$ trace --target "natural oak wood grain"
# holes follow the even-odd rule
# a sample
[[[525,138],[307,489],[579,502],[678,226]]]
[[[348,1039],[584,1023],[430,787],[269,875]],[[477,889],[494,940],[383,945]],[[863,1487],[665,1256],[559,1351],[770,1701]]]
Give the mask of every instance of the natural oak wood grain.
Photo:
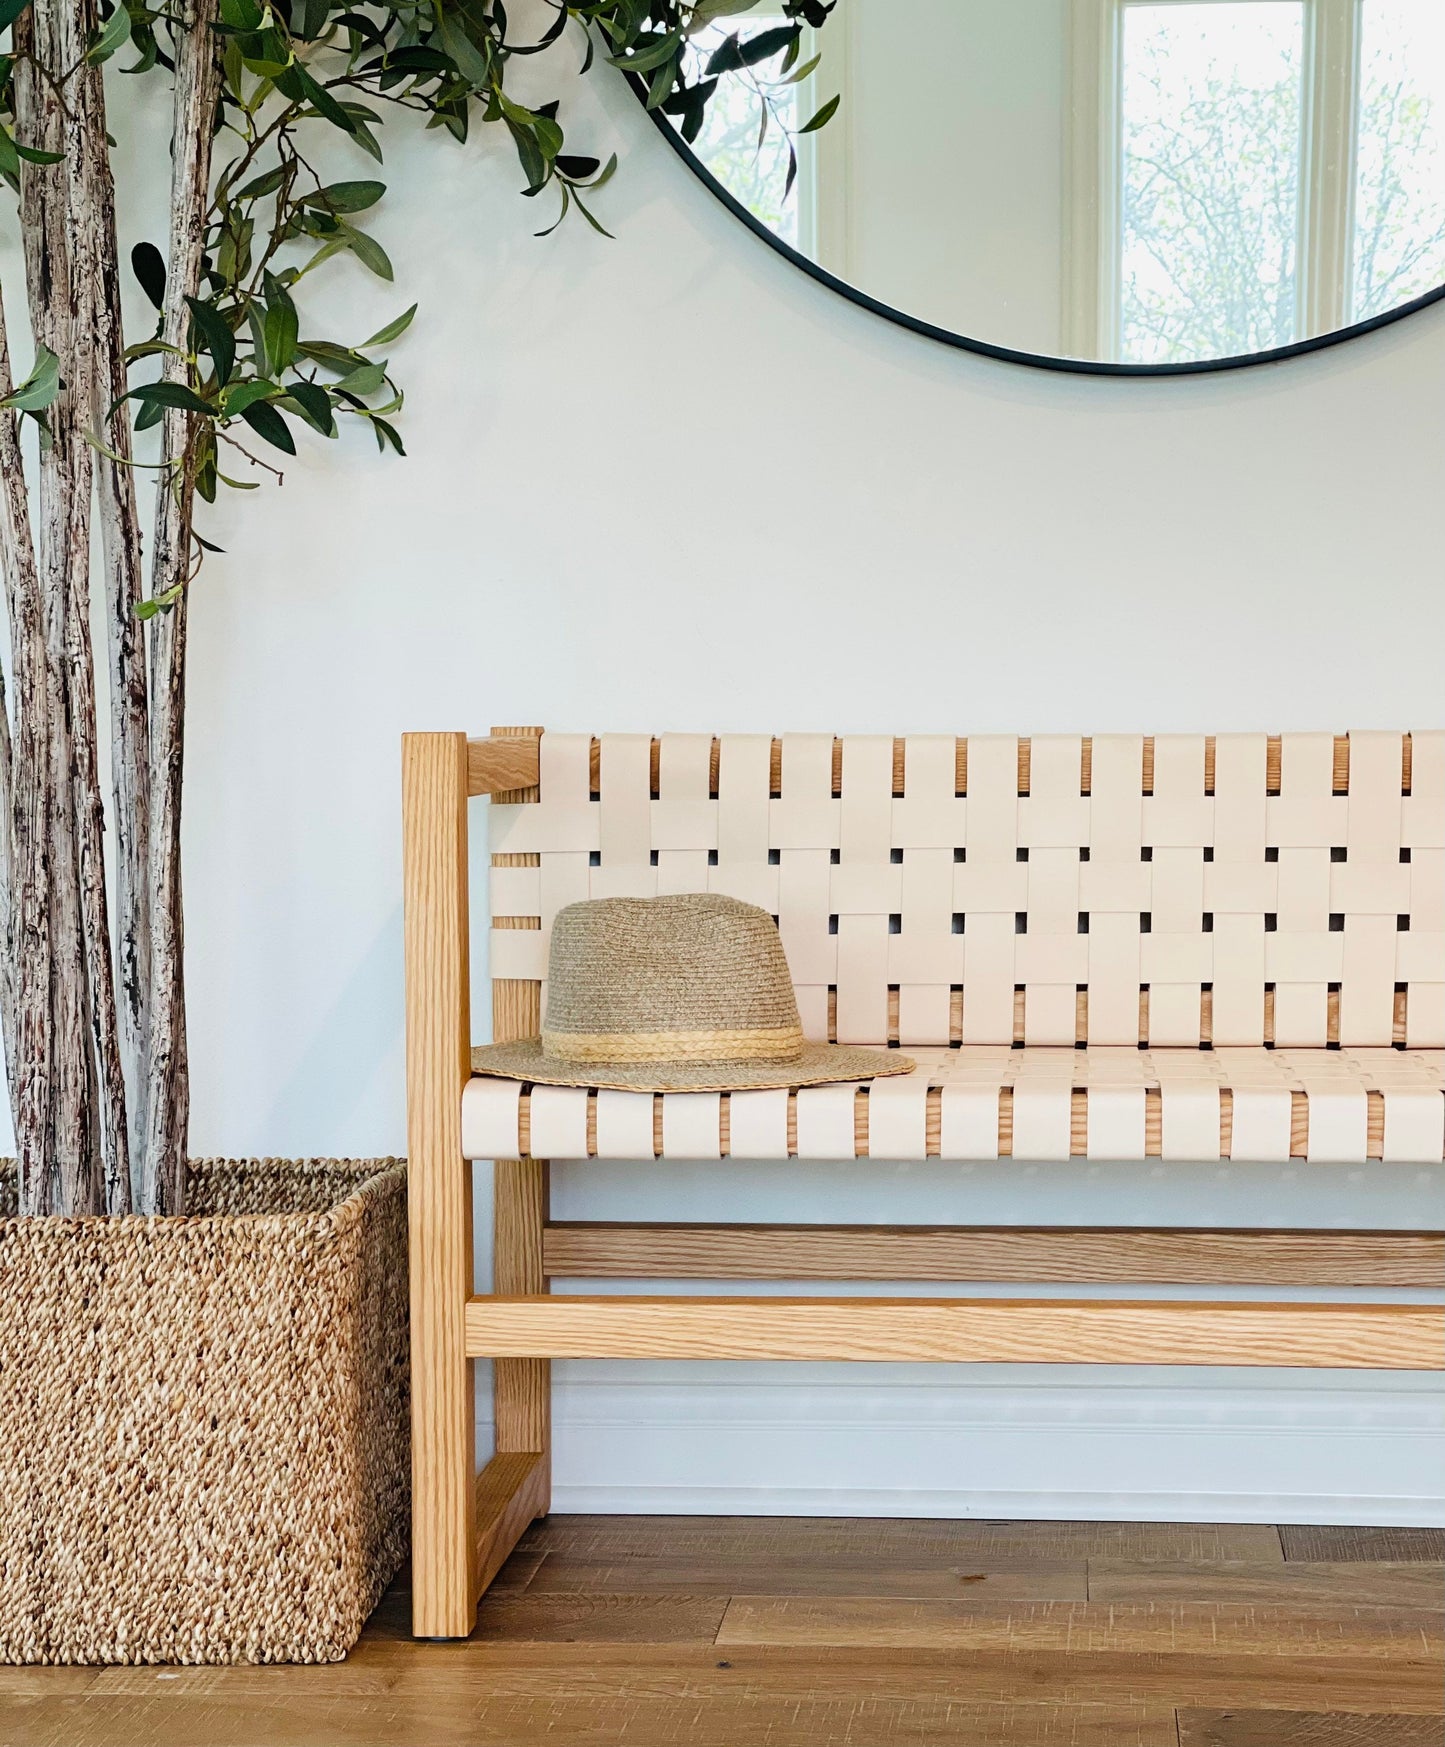
[[[1347,1562],[1371,1560],[1393,1562],[1416,1561],[1445,1562],[1445,1527],[1345,1526],[1284,1525],[1280,1531],[1286,1560],[1311,1561],[1327,1560]]]
[[[737,1596],[731,1601],[716,1641],[721,1645],[747,1644],[923,1647],[954,1650],[1055,1650],[1265,1656],[1288,1652],[1326,1657],[1334,1653],[1388,1659],[1445,1654],[1445,1627],[1436,1613],[1341,1606],[1303,1610],[1276,1606],[1175,1604],[1161,1606],[1070,1602],[1019,1603],[999,1608],[960,1601],[846,1597],[774,1598]]]
[[[574,1594],[535,1593],[531,1589],[519,1596],[485,1596],[478,1611],[478,1631],[493,1643],[510,1641],[570,1643],[643,1641],[650,1644],[713,1643],[728,1603],[725,1597],[707,1594],[622,1592]]]
[[[1179,1747],[1440,1747],[1445,1731],[1440,1718],[1393,1715],[1353,1715],[1341,1712],[1283,1713],[1276,1710],[1179,1710],[1177,1717]]]
[[[833,1595],[968,1598],[984,1600],[1086,1600],[1088,1595],[1087,1565],[1082,1561],[1056,1565],[1022,1560],[1009,1567],[984,1569],[978,1561],[929,1559],[917,1554],[896,1559],[832,1558],[804,1563],[780,1560],[776,1552],[588,1557],[549,1553],[534,1575],[532,1588],[548,1595],[603,1593],[650,1593],[784,1595]]]
[[[744,1646],[591,1641],[580,1646],[482,1637],[435,1645],[368,1636],[344,1664],[283,1670],[271,1668],[177,1669],[114,1668],[97,1671],[91,1693],[140,1698],[161,1695],[185,1715],[194,1696],[227,1696],[243,1703],[284,1689],[295,1698],[324,1693],[339,1710],[351,1696],[406,1692],[466,1696],[475,1707],[490,1699],[578,1698],[592,1703],[594,1722],[605,1721],[609,1705],[627,1706],[641,1695],[687,1698],[701,1709],[721,1704],[745,1691],[771,1703],[781,1729],[795,1706],[822,1697],[841,1700],[935,1698],[958,1702],[1067,1706],[1084,1703],[1120,1706],[1158,1700],[1174,1705],[1434,1716],[1438,1721],[1441,1705],[1440,1667],[1420,1657],[1391,1660],[1353,1655],[1138,1653],[1056,1650],[955,1652],[914,1647]],[[564,1736],[554,1747],[582,1747]]]
[[[1003,1564],[1052,1564],[1091,1560],[1283,1564],[1279,1531],[1270,1524],[1171,1523],[910,1518],[801,1518],[714,1516],[565,1515],[552,1517],[530,1529],[522,1549],[590,1559],[647,1558],[772,1558],[796,1572],[824,1571],[835,1562],[967,1561],[975,1569],[997,1569]]]
[[[1033,1227],[933,1227],[790,1225],[702,1225],[556,1222],[546,1227],[543,1238],[544,1271],[552,1278],[705,1278],[1213,1284],[1217,1283],[1445,1287],[1445,1235],[1424,1232]]]
[[[647,1691],[617,1699],[602,1715],[594,1698],[539,1696],[508,1699],[417,1679],[405,1681],[378,1695],[349,1695],[342,1704],[328,1696],[282,1699],[272,1690],[243,1701],[218,1694],[195,1701],[181,1727],[168,1726],[166,1701],[102,1697],[63,1701],[64,1740],[79,1747],[213,1747],[369,1747],[384,1742],[419,1747],[518,1747],[530,1741],[596,1747],[833,1747],[841,1741],[914,1747],[1151,1747],[1177,1747],[1173,1709],[1159,1704],[1036,1706],[960,1702],[951,1698],[834,1699],[819,1694],[781,1710],[773,1700],[736,1690],[700,1704],[688,1694],[659,1698]],[[12,1708],[0,1701],[0,1726],[9,1747],[55,1747],[56,1735],[15,1727]]]
[[[977,1747],[1175,1747],[1174,1724],[1188,1747],[1414,1747],[1442,1738],[1441,1616],[1389,1602],[1393,1584],[1430,1581],[1430,1566],[1285,1564],[1271,1525],[885,1520],[552,1517],[526,1530],[464,1641],[416,1644],[408,1634],[410,1595],[399,1581],[344,1664],[308,1667],[25,1669],[0,1673],[0,1740],[57,1747],[302,1747],[513,1747],[536,1739],[554,1747],[893,1747]],[[960,1597],[833,1593],[833,1584],[962,1571],[972,1570],[1048,1584],[1066,1562],[1125,1580],[1154,1568],[1159,1584],[1152,1600],[1030,1600],[972,1586]],[[518,1495],[517,1455],[500,1458],[480,1490],[504,1502]],[[756,1574],[777,1587],[777,1595],[710,1587]],[[573,1586],[589,1559],[617,1588]],[[1250,1585],[1244,1600],[1220,1586]]]
[[[474,1618],[473,1555],[474,1396],[464,1330],[464,1306],[472,1285],[470,1169],[461,1156],[460,1093],[470,1071],[469,1040],[466,739],[462,734],[432,733],[403,736],[403,842],[406,987],[413,1519],[413,1625],[420,1637],[465,1637]]]
[[[497,1453],[476,1478],[474,1513],[474,1588],[478,1595],[486,1589],[509,1556],[521,1534],[533,1520],[544,1512],[550,1477],[547,1461],[540,1452]]]
[[[1229,1604],[1265,1604],[1301,1607],[1334,1604],[1445,1611],[1445,1563],[1295,1562],[1257,1565],[1246,1562],[1184,1563],[1093,1559],[1088,1562],[1088,1597],[1090,1601],[1163,1604],[1190,1601]]]
[[[494,729],[490,737],[468,741],[467,778],[469,796],[490,795],[497,799],[534,798],[521,792],[535,788],[538,780],[539,751],[536,743],[540,729]]]
[[[547,1162],[527,1159],[495,1163],[493,1269],[497,1293],[540,1296],[548,1291],[543,1258],[542,1237],[548,1204]],[[499,1360],[494,1369],[494,1411],[498,1452],[531,1451],[543,1457],[540,1466],[545,1479],[550,1470],[551,1416],[550,1366],[545,1359]],[[549,1485],[544,1483],[539,1515],[549,1509]]]
[[[605,1358],[686,1358],[1270,1365],[1431,1369],[1445,1363],[1445,1308],[1390,1304],[1263,1303],[1138,1300],[570,1296],[470,1299],[466,1309],[467,1349],[473,1356]]]
[[[542,1232],[549,1206],[547,1161],[525,1158],[497,1161],[494,1170],[493,1258],[494,1291],[512,1294],[543,1294],[549,1291],[542,1256]],[[551,1457],[551,1364],[544,1358],[498,1359],[492,1368],[497,1452],[535,1452],[539,1459],[531,1473],[536,1516],[550,1509]],[[497,801],[522,802],[536,799],[539,727],[497,727],[490,740],[469,742],[469,783],[472,793],[490,792]],[[499,1043],[536,1035],[541,1029],[540,984],[529,979],[492,979],[492,1036]],[[539,865],[536,853],[492,855],[492,866]],[[494,926],[540,926],[540,918],[497,918]],[[485,770],[479,780],[478,748],[486,749]]]

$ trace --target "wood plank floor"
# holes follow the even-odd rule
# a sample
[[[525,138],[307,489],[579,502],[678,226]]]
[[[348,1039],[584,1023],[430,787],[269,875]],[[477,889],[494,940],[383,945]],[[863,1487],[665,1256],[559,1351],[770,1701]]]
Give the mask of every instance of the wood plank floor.
[[[1445,1531],[1241,1525],[554,1517],[530,1530],[481,1607],[476,1633],[464,1644],[413,1644],[404,1582],[393,1586],[346,1663],[320,1668],[170,1669],[0,1669],[0,1747],[526,1747],[1040,1747],[1445,1747]]]

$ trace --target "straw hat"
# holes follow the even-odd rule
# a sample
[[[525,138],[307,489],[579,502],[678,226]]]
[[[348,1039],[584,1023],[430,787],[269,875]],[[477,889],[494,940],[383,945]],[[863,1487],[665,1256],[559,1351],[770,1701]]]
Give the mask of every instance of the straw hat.
[[[654,1092],[736,1090],[793,1087],[907,1073],[915,1064],[897,1052],[811,1042],[803,1037],[793,986],[775,923],[765,911],[724,895],[688,894],[648,899],[612,898],[575,903],[556,914],[551,937],[546,1011],[542,1037],[473,1049],[473,1071],[545,1084]]]

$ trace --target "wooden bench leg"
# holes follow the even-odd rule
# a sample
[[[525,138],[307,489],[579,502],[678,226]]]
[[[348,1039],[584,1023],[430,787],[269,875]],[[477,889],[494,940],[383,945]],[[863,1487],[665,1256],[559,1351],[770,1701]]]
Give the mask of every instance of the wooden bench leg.
[[[413,1633],[424,1638],[467,1637],[475,1619],[475,1402],[464,1328],[465,1303],[473,1288],[471,1170],[461,1156],[460,1095],[469,1071],[466,739],[460,734],[430,733],[404,736],[402,753],[407,1029],[413,1532]]]
[[[550,1509],[551,1455],[550,1361],[528,1357],[494,1361],[494,1411],[496,1455],[478,1480],[476,1504],[477,1589],[484,1591],[530,1523]],[[501,1296],[544,1294],[549,1290],[542,1269],[543,1234],[548,1215],[547,1162],[530,1158],[496,1162],[494,1212],[494,1291]]]
[[[543,1270],[543,1237],[548,1215],[548,1168],[545,1160],[498,1161],[495,1170],[494,1241],[494,1291],[500,1296],[539,1295],[549,1290]],[[551,1416],[550,1362],[544,1359],[497,1360],[493,1376],[497,1454],[532,1453],[541,1456],[550,1481]],[[544,1497],[539,1516],[548,1510],[551,1499]]]

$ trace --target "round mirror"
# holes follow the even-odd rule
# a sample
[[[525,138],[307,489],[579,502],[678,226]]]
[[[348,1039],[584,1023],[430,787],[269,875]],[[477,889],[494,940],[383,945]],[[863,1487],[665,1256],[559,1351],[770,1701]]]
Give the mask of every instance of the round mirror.
[[[727,2],[691,37],[682,83],[654,113],[676,148],[752,228],[852,299],[951,343],[1058,369],[1117,372],[1202,370],[1290,355],[1378,326],[1445,294],[1445,0],[843,0],[816,31],[772,5]]]

